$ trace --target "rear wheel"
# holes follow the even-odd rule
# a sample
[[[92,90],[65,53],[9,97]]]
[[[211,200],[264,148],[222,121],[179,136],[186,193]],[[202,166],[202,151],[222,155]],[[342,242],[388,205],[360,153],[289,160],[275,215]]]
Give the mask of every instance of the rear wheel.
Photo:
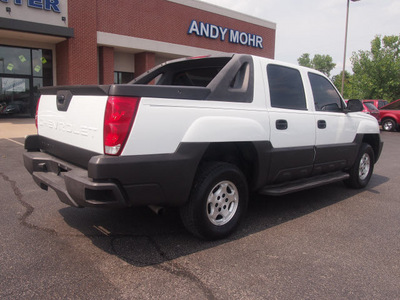
[[[397,126],[396,121],[390,118],[386,119],[385,118],[382,122],[382,129],[385,131],[395,131],[395,130]]]
[[[349,171],[350,178],[345,181],[346,185],[353,188],[364,188],[369,182],[373,172],[374,164],[374,153],[372,148],[369,144],[363,143],[361,146],[359,153],[355,162],[353,166]]]
[[[196,177],[189,200],[180,210],[181,219],[187,230],[198,237],[205,239],[221,239],[231,234],[239,224],[243,217],[247,208],[248,198],[248,191],[246,179],[240,169],[231,164],[219,162],[205,164],[201,167]]]

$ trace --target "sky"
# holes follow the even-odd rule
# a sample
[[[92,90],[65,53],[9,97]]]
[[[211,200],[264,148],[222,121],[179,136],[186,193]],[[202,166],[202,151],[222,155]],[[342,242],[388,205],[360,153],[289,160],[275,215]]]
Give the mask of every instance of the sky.
[[[276,23],[275,59],[298,65],[297,60],[303,53],[310,53],[311,57],[317,54],[330,55],[336,65],[335,69],[331,72],[331,76],[339,74],[343,68],[345,30],[347,1],[343,0],[244,0],[240,1],[234,0],[200,0],[258,18]],[[361,0],[356,2],[350,1],[346,61],[346,70],[352,73],[350,58],[353,52],[370,50],[371,41],[378,35],[400,35],[400,0]]]

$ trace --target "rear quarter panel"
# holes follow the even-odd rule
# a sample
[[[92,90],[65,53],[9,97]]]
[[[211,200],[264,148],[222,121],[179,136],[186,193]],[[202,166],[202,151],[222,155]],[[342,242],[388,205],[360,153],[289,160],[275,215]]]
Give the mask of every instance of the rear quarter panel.
[[[213,142],[246,141],[265,140],[269,138],[268,116],[265,109],[252,108],[250,103],[234,103],[210,101],[199,101],[164,99],[142,99],[140,105],[137,116],[122,155],[130,155],[174,153],[181,142]]]

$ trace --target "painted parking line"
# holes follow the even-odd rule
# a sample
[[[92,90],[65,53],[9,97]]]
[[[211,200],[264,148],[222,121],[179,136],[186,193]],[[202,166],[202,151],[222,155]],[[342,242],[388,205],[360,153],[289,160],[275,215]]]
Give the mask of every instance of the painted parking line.
[[[4,138],[7,140],[19,145],[24,146],[24,144],[15,140],[8,138]]]

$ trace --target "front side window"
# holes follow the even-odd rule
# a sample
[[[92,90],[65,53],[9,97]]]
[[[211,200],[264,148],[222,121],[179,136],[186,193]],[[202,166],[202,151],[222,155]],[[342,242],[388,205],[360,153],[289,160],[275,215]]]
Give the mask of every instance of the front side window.
[[[267,66],[267,70],[271,102],[271,106],[279,108],[289,109],[306,110],[306,102],[303,84],[300,72],[297,70],[292,68],[276,65],[271,64]]]
[[[317,74],[312,73],[308,73],[309,78],[312,89],[314,99],[315,109],[318,111],[342,112],[342,102],[341,98],[329,80],[324,77]]]

